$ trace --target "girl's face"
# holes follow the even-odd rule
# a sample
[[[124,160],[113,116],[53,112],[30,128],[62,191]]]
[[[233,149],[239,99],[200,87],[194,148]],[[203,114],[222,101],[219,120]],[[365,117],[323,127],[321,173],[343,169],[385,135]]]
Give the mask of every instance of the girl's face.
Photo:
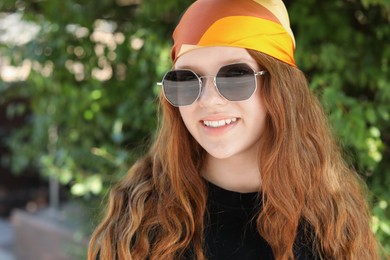
[[[179,111],[188,130],[196,140],[207,152],[212,157],[219,159],[228,159],[232,157],[252,158],[257,155],[258,143],[263,131],[265,123],[266,112],[261,99],[259,88],[261,88],[262,76],[257,76],[257,89],[249,99],[242,101],[229,101],[219,94],[213,82],[213,77],[207,77],[203,79],[203,90],[200,96],[195,102],[190,105],[179,107]],[[184,54],[178,58],[175,64],[175,69],[189,69],[201,76],[212,76],[216,75],[221,67],[227,65],[235,63],[245,63],[252,67],[256,72],[260,70],[258,64],[248,53],[245,49],[233,47],[204,47],[198,49],[192,50]]]

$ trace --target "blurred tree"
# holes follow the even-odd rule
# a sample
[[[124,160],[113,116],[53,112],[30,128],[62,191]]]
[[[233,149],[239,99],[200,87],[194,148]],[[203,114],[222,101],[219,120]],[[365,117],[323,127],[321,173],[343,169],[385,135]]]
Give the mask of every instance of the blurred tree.
[[[336,135],[344,149],[351,165],[355,167],[369,186],[373,207],[373,228],[386,250],[390,253],[390,120],[390,68],[389,64],[390,54],[390,1],[370,0],[326,1],[312,0],[310,1],[291,1],[288,5],[292,25],[297,38],[297,48],[296,59],[300,67],[308,76],[313,90],[320,99],[328,115]]]
[[[70,185],[72,194],[90,199],[105,193],[112,183],[125,174],[129,166],[146,148],[156,126],[156,100],[159,90],[156,83],[170,66],[170,39],[172,31],[180,14],[192,1],[167,0],[163,1],[120,0],[112,1],[93,1],[87,0],[49,1],[3,0],[0,4],[0,12],[19,14],[26,20],[40,27],[38,34],[28,42],[18,43],[11,41],[0,43],[0,57],[9,60],[15,67],[25,63],[32,68],[26,81],[0,81],[0,104],[7,104],[8,117],[13,117],[28,112],[29,117],[24,127],[15,130],[5,139],[13,155],[2,159],[2,163],[7,164],[17,173],[28,167],[36,167],[44,176],[55,176],[64,184]],[[331,1],[309,0],[286,1],[297,42],[296,60],[299,66],[307,75],[311,83],[311,87],[321,100],[351,164],[358,169],[369,186],[373,209],[373,228],[386,250],[390,252],[390,102],[389,60],[390,56],[390,4],[388,0],[341,0]]]

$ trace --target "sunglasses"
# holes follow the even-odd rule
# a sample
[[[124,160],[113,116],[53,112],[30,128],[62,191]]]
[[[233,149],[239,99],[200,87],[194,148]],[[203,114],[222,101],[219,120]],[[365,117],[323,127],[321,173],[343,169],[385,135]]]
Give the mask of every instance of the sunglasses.
[[[235,64],[231,64],[221,67],[215,76],[200,76],[191,70],[187,69],[172,70],[166,73],[162,80],[163,81],[157,84],[162,86],[164,95],[167,101],[175,107],[190,105],[194,103],[200,96],[205,82],[202,80],[208,77],[213,77],[213,82],[219,94],[230,101],[241,101],[249,99],[253,94],[257,87],[257,75],[263,75],[268,71],[260,71],[256,72],[247,63],[237,63]]]

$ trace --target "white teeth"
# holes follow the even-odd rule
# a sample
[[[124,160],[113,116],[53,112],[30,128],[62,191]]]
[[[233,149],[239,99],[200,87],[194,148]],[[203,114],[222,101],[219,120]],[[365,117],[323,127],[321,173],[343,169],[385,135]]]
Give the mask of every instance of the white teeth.
[[[228,125],[237,121],[237,118],[232,118],[223,120],[215,121],[203,121],[203,123],[205,126],[212,127],[214,128],[223,126]]]

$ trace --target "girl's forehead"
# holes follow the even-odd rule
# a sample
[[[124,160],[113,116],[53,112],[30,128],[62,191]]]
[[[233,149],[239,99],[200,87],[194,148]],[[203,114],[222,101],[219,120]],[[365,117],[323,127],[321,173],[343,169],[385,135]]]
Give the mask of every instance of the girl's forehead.
[[[174,68],[196,68],[200,69],[215,68],[219,68],[224,65],[228,64],[237,63],[246,63],[252,67],[256,69],[257,64],[256,62],[247,51],[246,49],[242,48],[234,47],[215,46],[211,47],[207,47],[197,48],[190,51],[184,54],[177,59],[174,65]]]

